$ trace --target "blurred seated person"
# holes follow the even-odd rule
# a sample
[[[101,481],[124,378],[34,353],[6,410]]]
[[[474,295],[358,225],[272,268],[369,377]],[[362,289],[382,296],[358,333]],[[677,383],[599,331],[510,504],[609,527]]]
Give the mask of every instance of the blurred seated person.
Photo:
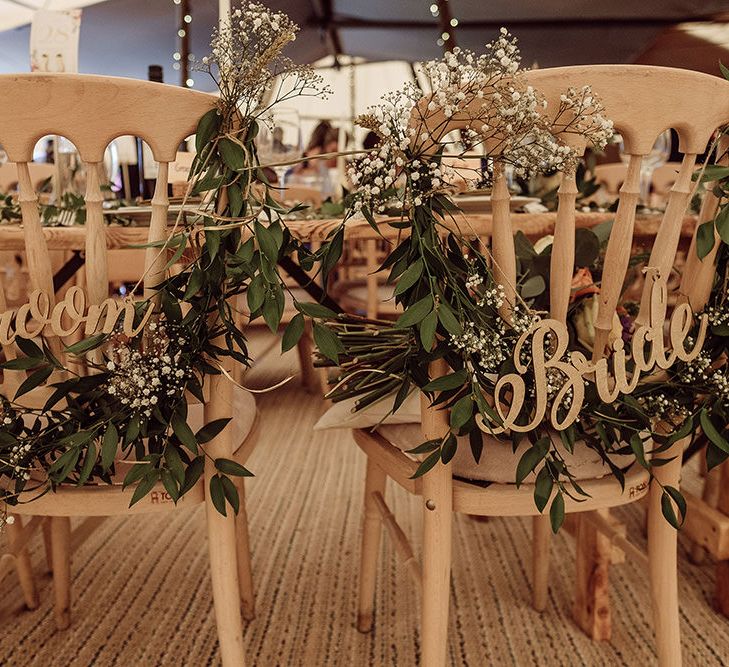
[[[339,130],[333,127],[329,121],[321,120],[316,126],[312,132],[311,137],[303,154],[304,158],[328,153],[336,153],[339,145]],[[295,167],[294,173],[304,176],[321,176],[324,170],[336,167],[337,161],[336,157],[326,159],[312,160],[304,161]]]

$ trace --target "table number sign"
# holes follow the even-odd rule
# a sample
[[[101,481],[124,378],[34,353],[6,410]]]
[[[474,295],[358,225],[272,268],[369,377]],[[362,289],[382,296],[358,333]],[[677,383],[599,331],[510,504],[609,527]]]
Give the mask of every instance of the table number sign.
[[[78,73],[78,59],[81,10],[77,9],[62,11],[52,11],[43,9],[35,12],[31,25],[30,44],[31,72],[63,72]]]

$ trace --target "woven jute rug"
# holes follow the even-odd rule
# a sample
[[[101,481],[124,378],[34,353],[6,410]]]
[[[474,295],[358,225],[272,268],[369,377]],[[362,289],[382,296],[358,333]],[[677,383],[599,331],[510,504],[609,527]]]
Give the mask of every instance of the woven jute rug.
[[[260,443],[249,463],[256,475],[247,487],[258,617],[246,625],[244,638],[249,666],[410,666],[419,663],[419,598],[386,536],[381,551],[374,633],[362,636],[354,627],[364,467],[364,457],[345,430],[314,433],[311,429],[321,409],[320,399],[303,393],[295,379],[281,390],[257,397],[264,421]],[[219,665],[207,559],[204,513],[201,507],[161,517],[109,519],[74,553],[72,627],[62,633],[53,626],[51,580],[45,572],[40,540],[32,546],[41,595],[41,608],[27,612],[14,574],[3,580],[0,601],[0,665],[22,667],[204,665]],[[553,539],[552,582],[547,609],[540,615],[530,607],[530,521],[511,518],[479,522],[465,516],[455,517],[448,654],[451,665],[482,667],[488,665],[655,665],[647,574],[628,562],[612,568],[610,578],[614,631],[610,643],[592,643],[572,622],[570,612],[574,567],[573,540],[564,533]],[[684,665],[700,667],[729,664],[729,622],[711,609],[714,569],[711,563],[698,567],[688,563],[688,543],[682,539],[680,550],[680,598]],[[420,542],[420,512],[415,499],[391,485],[387,493],[392,509],[417,548]],[[247,376],[246,383],[265,387],[296,366],[290,354],[281,360],[273,350],[265,363]],[[616,513],[628,524],[629,534],[641,544],[642,509],[630,507]]]

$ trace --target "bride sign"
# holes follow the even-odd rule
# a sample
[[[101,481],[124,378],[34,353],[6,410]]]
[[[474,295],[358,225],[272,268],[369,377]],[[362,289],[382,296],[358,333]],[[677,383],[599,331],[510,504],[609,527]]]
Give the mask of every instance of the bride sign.
[[[585,396],[585,381],[593,382],[601,400],[611,404],[621,394],[630,394],[637,386],[643,374],[670,368],[677,360],[690,362],[700,354],[706,335],[708,320],[704,313],[699,320],[699,332],[695,339],[689,336],[694,321],[689,303],[681,303],[675,307],[668,323],[668,339],[670,346],[666,347],[664,328],[666,320],[666,282],[655,270],[651,270],[647,279],[652,279],[649,322],[636,330],[632,337],[629,357],[622,339],[618,338],[610,345],[610,356],[589,360],[578,350],[566,355],[570,336],[566,325],[554,319],[539,320],[518,339],[513,355],[516,372],[502,376],[497,382],[494,392],[495,406],[504,426],[496,429],[480,422],[481,428],[492,433],[508,429],[518,432],[530,432],[546,418],[548,407],[548,373],[558,371],[564,381],[555,396],[549,411],[549,419],[555,430],[564,430],[578,418]],[[516,424],[524,404],[526,389],[523,375],[531,370],[534,378],[535,407],[529,424]],[[531,360],[524,364],[523,353],[530,349]],[[628,370],[632,359],[632,375]]]

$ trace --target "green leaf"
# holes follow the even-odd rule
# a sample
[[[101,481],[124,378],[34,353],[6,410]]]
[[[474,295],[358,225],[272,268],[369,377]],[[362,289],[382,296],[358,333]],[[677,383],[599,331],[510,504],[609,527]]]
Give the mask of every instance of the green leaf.
[[[565,506],[563,494],[560,490],[555,496],[550,507],[550,521],[552,529],[555,534],[558,532],[564,521],[565,515]]]
[[[727,68],[720,60],[719,64],[720,70],[725,79],[729,80],[729,68]]]
[[[441,439],[439,438],[437,439],[429,440],[422,443],[416,447],[406,451],[409,453],[417,455],[431,452],[440,447]]]
[[[661,497],[661,509],[664,517],[673,528],[679,529],[682,522],[679,522],[672,504],[671,501],[671,497],[667,492],[667,486],[663,491]]]
[[[711,470],[725,461],[729,458],[729,453],[722,450],[709,441],[706,450],[706,455],[707,469]]]
[[[110,422],[107,427],[103,437],[101,454],[102,460],[102,468],[107,472],[114,461],[117,452],[119,439],[118,432],[116,426]]]
[[[704,407],[700,413],[700,423],[703,430],[708,439],[717,447],[723,451],[729,454],[729,443],[721,434],[714,425],[706,408]]]
[[[0,363],[0,368],[10,370],[27,370],[36,368],[45,363],[42,359],[31,357],[18,357],[18,358],[9,360],[1,364]]]
[[[716,230],[724,243],[729,245],[729,205],[725,205],[716,216],[715,221]]]
[[[205,245],[209,256],[211,260],[216,257],[220,246],[221,238],[221,232],[216,230],[209,230],[205,230]]]
[[[303,316],[301,313],[297,313],[291,320],[284,331],[282,339],[281,350],[283,352],[290,350],[296,346],[304,333],[305,327],[305,321]]]
[[[254,222],[254,231],[255,237],[264,256],[268,259],[271,264],[276,264],[278,257],[278,252],[279,248],[271,231],[265,227],[256,219]]]
[[[262,273],[257,273],[249,283],[246,296],[249,309],[251,313],[257,312],[261,307],[265,301],[266,289],[266,283]]]
[[[130,507],[134,505],[148,494],[156,484],[159,478],[159,473],[156,469],[152,468],[144,476],[137,485],[132,496],[129,506]]]
[[[715,239],[714,234],[714,221],[710,220],[700,225],[697,230],[696,241],[697,254],[700,259],[703,259],[710,253],[714,246]]]
[[[578,228],[575,232],[575,260],[574,258],[575,267],[589,267],[594,263],[598,256],[600,251],[600,241],[595,233],[588,229],[584,228]]]
[[[432,452],[429,456],[425,458],[419,466],[416,471],[410,479],[415,479],[423,475],[433,468],[440,459],[440,447],[438,449]]]
[[[707,182],[721,180],[729,176],[729,167],[720,165],[709,165],[704,168],[698,169],[692,177],[694,181],[702,172],[701,182]]]
[[[420,322],[419,329],[420,339],[424,349],[427,350],[431,350],[434,344],[438,318],[436,311],[432,311]]]
[[[88,446],[85,459],[79,476],[78,485],[80,486],[86,483],[90,476],[97,458],[97,449],[95,444],[92,440]]]
[[[227,138],[221,138],[218,142],[218,151],[223,161],[227,167],[236,172],[243,170],[246,166],[246,155],[242,146]]]
[[[313,322],[313,329],[314,341],[319,351],[326,357],[331,360],[336,364],[339,364],[339,354],[345,351],[343,344],[332,330],[317,322]]]
[[[44,358],[44,354],[40,347],[35,342],[30,339],[26,339],[16,336],[15,341],[16,344],[23,353],[28,357],[42,360]]]
[[[521,294],[522,298],[527,299],[538,296],[544,292],[546,288],[546,284],[544,278],[540,275],[536,275],[525,281],[521,288]]]
[[[224,474],[244,477],[251,477],[254,475],[243,466],[237,462],[229,459],[222,458],[215,459],[215,468]]]
[[[337,315],[334,311],[318,303],[308,302],[296,302],[295,306],[300,312],[313,318],[324,319],[336,319]]]
[[[395,324],[395,328],[404,328],[413,326],[423,320],[433,309],[433,299],[431,295],[427,295],[406,309],[399,317]]]
[[[179,497],[178,481],[169,470],[163,469],[160,474],[163,486],[172,499],[175,503],[178,501]]]
[[[203,285],[204,279],[204,275],[198,266],[195,266],[190,274],[185,292],[183,297],[183,301],[189,301],[200,289]]]
[[[516,484],[518,488],[528,475],[533,472],[536,467],[545,457],[549,451],[550,443],[549,437],[542,437],[528,449],[524,453],[521,457],[517,466],[516,475]]]
[[[242,211],[244,203],[240,187],[234,183],[227,186],[227,191],[231,217],[238,217]]]
[[[458,388],[464,385],[468,378],[467,372],[465,369],[461,369],[455,372],[432,380],[421,389],[426,392],[437,391],[444,391]]]
[[[146,475],[151,468],[150,463],[137,463],[132,466],[127,473],[121,487],[126,488],[139,480]]]
[[[71,354],[78,355],[96,348],[100,346],[107,337],[107,334],[99,333],[76,343],[70,346],[66,347],[66,352]]]
[[[423,271],[424,264],[422,259],[418,259],[415,263],[411,264],[398,280],[394,292],[394,296],[401,294],[417,283]]]
[[[184,485],[185,475],[185,467],[179,454],[176,447],[169,443],[165,449],[165,463],[170,472],[180,486]]]
[[[262,306],[262,312],[264,320],[272,333],[276,333],[285,307],[285,296],[281,287],[277,284],[274,289],[270,290]]]
[[[469,443],[474,460],[478,464],[480,461],[483,450],[483,439],[481,430],[478,427],[469,432]]]
[[[205,113],[200,119],[197,126],[195,141],[196,149],[196,153],[201,153],[203,149],[207,145],[217,132],[220,121],[220,117],[217,108],[214,108]]]
[[[172,417],[171,423],[173,431],[176,436],[184,446],[196,454],[198,453],[198,445],[195,436],[184,418],[177,412],[175,412]]]
[[[35,371],[21,383],[15,395],[15,401],[19,397],[31,391],[46,381],[50,376],[54,370],[53,366],[49,365]]]
[[[227,516],[225,504],[226,506],[225,494],[220,476],[216,474],[211,477],[209,485],[210,496],[214,506],[219,513],[224,516]]]
[[[664,493],[668,494],[676,505],[679,511],[681,519],[680,524],[676,527],[680,527],[684,523],[687,511],[687,504],[685,499],[678,489],[672,486],[664,486]]]
[[[452,432],[446,439],[441,447],[440,454],[441,460],[443,464],[448,464],[453,458],[457,450],[457,440],[454,434]]]
[[[630,446],[639,464],[643,467],[647,469],[650,467],[645,457],[644,445],[640,435],[635,432],[630,439]]]
[[[440,302],[438,309],[438,318],[446,330],[453,335],[459,335],[463,333],[462,327],[452,310],[445,302]]]
[[[238,514],[240,506],[239,495],[234,483],[227,477],[223,476],[221,480],[224,493],[226,499],[230,504],[233,509],[235,514]]]
[[[451,409],[450,418],[450,425],[452,430],[456,433],[460,430],[462,426],[466,424],[473,414],[473,400],[470,394],[468,394],[457,401]]]
[[[535,481],[534,496],[535,503],[540,512],[543,512],[551,496],[554,484],[553,479],[549,471],[548,466],[544,465],[540,470]]]
[[[48,473],[59,483],[64,481],[75,467],[80,456],[80,446],[74,446],[65,451],[59,458],[54,461],[48,469]]]
[[[124,438],[127,445],[133,442],[138,438],[140,431],[140,425],[139,418],[136,414],[130,420],[126,430]]]
[[[212,421],[200,428],[194,436],[194,440],[199,444],[204,444],[210,441],[218,435],[232,420],[232,418],[221,418]]]
[[[200,455],[192,460],[185,470],[184,482],[181,486],[180,491],[180,496],[183,496],[187,492],[194,487],[204,472],[204,456]]]

